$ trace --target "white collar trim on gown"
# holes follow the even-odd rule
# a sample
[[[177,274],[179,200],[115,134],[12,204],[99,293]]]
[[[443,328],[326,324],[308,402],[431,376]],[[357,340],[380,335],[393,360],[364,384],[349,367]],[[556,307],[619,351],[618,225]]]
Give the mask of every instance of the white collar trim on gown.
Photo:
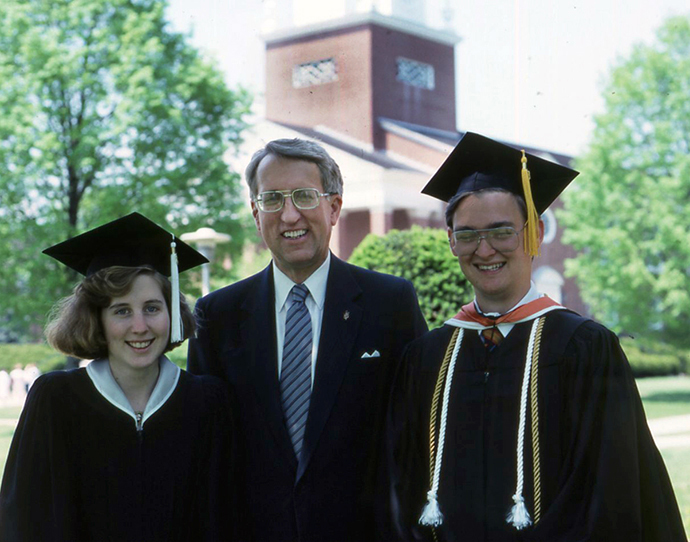
[[[99,393],[114,406],[132,417],[134,421],[140,423],[139,427],[143,429],[143,424],[158,410],[162,407],[175,390],[180,377],[181,369],[163,355],[159,360],[159,377],[143,412],[141,421],[137,420],[137,416],[124,393],[115,379],[112,373],[107,359],[94,360],[86,368],[87,373]]]

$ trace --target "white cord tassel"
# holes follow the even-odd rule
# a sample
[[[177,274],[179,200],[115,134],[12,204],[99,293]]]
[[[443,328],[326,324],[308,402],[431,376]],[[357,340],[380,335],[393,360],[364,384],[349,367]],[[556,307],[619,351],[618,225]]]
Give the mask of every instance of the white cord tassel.
[[[173,234],[171,245],[171,254],[170,261],[172,290],[171,297],[171,333],[170,342],[175,343],[182,342],[183,338],[183,328],[180,313],[180,291],[179,282],[178,261],[176,251],[175,238]]]
[[[530,379],[533,352],[538,324],[540,318],[533,320],[529,341],[522,385],[518,433],[517,452],[517,484],[516,491],[513,497],[514,505],[507,516],[507,522],[513,525],[516,529],[520,530],[532,524],[532,521],[524,501],[523,493],[524,481],[524,443],[526,420],[527,402],[528,390]]]
[[[443,522],[443,516],[438,503],[437,496],[440,480],[440,474],[442,462],[448,411],[450,392],[455,365],[460,347],[463,338],[464,330],[460,329],[449,366],[444,389],[441,418],[441,425],[439,431],[439,438],[433,478],[432,487],[427,494],[427,502],[418,522],[422,525],[436,527],[440,526]]]
[[[419,522],[422,525],[436,527],[440,526],[443,522],[444,517],[440,510],[438,503],[437,496],[434,491],[431,490],[427,492],[427,502],[420,517]]]
[[[522,496],[517,494],[512,497],[515,504],[508,515],[508,522],[512,524],[517,530],[520,530],[531,525],[532,521]]]

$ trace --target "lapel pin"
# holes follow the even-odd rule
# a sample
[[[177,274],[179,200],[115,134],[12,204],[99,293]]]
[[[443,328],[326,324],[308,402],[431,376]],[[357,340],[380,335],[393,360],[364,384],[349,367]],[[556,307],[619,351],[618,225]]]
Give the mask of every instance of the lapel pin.
[[[348,320],[350,316],[350,314],[349,310],[346,310],[343,314],[343,318],[344,320]]]

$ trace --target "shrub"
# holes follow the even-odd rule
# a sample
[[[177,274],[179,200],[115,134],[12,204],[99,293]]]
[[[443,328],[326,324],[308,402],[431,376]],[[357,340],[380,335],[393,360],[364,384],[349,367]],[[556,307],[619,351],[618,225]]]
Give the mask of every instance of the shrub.
[[[18,344],[13,343],[11,344],[0,344],[0,368],[9,372],[16,364],[21,364],[23,368],[30,363],[35,363],[42,373],[65,368],[67,359],[64,355],[56,351],[51,347],[44,343]]]
[[[406,278],[412,282],[416,290],[422,312],[430,328],[437,327],[457,313],[462,305],[473,299],[473,291],[470,284],[461,273],[457,259],[450,251],[446,231],[439,229],[431,229],[414,226],[409,230],[391,230],[385,236],[368,235],[351,255],[349,262],[369,269]]]
[[[185,341],[184,343],[173,350],[165,354],[170,360],[181,368],[186,370],[187,358],[187,353],[189,341]]]
[[[627,357],[635,377],[658,376],[679,374],[685,371],[687,366],[687,353],[665,344],[643,340],[637,340],[630,337],[626,337],[621,340],[621,345]]]

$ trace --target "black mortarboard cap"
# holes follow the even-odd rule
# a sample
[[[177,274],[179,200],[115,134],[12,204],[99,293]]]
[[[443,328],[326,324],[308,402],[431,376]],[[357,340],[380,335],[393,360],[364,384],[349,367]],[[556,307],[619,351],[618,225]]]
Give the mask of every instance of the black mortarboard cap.
[[[175,241],[179,273],[208,262],[204,256],[143,215],[135,212],[48,248],[42,252],[84,275],[90,275],[106,267],[115,266],[136,267],[146,265],[151,266],[165,276],[171,277],[171,241]]]
[[[467,132],[462,138],[442,165],[423,189],[423,193],[447,202],[456,194],[490,188],[502,188],[525,198],[522,181],[522,151],[472,132]],[[551,161],[526,153],[527,165],[531,178],[531,191],[535,208],[539,214],[543,213],[577,175],[577,171]]]
[[[171,324],[170,339],[171,343],[181,342],[184,337],[180,306],[179,273],[208,262],[207,258],[144,216],[135,212],[48,248],[42,252],[80,273],[87,276],[105,268],[115,266],[133,267],[150,266],[163,275],[170,277],[172,290],[171,295]]]

